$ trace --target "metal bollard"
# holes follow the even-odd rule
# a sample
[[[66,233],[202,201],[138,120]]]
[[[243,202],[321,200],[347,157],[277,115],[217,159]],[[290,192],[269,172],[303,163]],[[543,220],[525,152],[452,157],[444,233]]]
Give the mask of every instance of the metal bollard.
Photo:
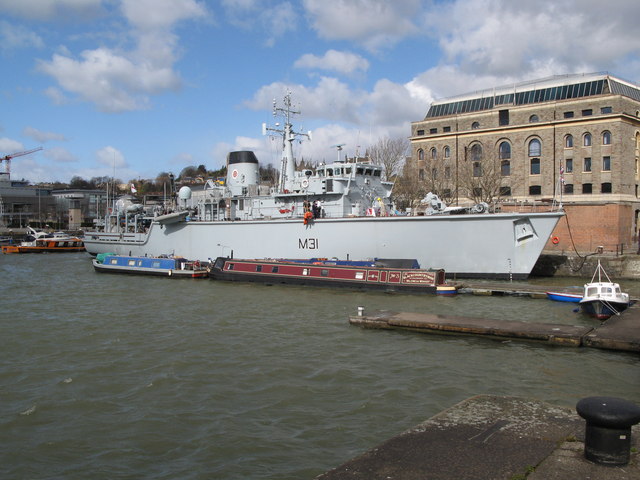
[[[611,466],[625,465],[629,463],[630,457],[631,435],[631,427],[640,422],[640,407],[631,402],[613,397],[596,396],[585,398],[579,401],[576,406],[577,413],[586,420],[585,445],[585,458],[599,464]]]

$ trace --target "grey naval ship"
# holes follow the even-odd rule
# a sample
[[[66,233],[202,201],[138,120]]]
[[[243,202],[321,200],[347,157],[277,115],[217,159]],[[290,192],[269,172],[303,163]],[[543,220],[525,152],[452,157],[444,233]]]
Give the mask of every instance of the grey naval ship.
[[[360,260],[379,258],[415,258],[422,268],[444,268],[448,276],[517,279],[527,278],[562,214],[562,211],[533,213],[487,213],[485,204],[463,210],[456,207],[447,208],[435,195],[428,195],[426,214],[418,216],[396,214],[391,203],[392,183],[383,180],[381,166],[365,162],[335,161],[297,172],[293,151],[293,142],[302,137],[311,138],[311,134],[294,131],[291,116],[301,113],[292,107],[291,96],[286,94],[282,108],[274,105],[273,115],[284,120],[272,127],[263,124],[263,133],[282,138],[282,157],[277,187],[260,184],[258,159],[252,151],[239,151],[228,153],[226,182],[208,180],[202,192],[196,192],[183,185],[172,204],[170,214],[165,207],[138,205],[131,197],[119,199],[95,231],[86,232],[84,242],[89,254],[110,253],[139,256],[178,255],[203,262],[220,257],[255,259],[274,258],[329,258]]]

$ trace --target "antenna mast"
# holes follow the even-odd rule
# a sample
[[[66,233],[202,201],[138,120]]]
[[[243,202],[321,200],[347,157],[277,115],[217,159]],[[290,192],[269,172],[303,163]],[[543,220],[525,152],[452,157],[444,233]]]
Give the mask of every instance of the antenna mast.
[[[299,110],[292,110],[291,93],[289,90],[283,100],[283,107],[278,107],[275,100],[273,102],[273,117],[281,116],[285,122],[281,129],[280,124],[276,122],[275,127],[269,127],[263,123],[263,136],[269,132],[273,132],[282,136],[282,146],[283,150],[278,188],[280,193],[285,193],[293,190],[293,182],[295,174],[295,162],[293,154],[293,143],[297,137],[306,137],[311,141],[311,132],[304,133],[294,131],[291,121],[292,116],[301,113]]]

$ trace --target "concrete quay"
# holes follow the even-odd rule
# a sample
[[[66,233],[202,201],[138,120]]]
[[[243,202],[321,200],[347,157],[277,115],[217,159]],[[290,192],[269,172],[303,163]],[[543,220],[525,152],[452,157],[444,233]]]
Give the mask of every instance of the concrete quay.
[[[452,480],[560,480],[577,479],[604,480],[640,480],[639,425],[632,427],[630,462],[624,466],[605,466],[591,462],[584,457],[585,422],[573,409],[554,406],[540,401],[513,397],[481,395],[466,400],[442,412],[422,423],[392,438],[336,468],[318,476],[316,480]]]
[[[506,339],[542,342],[551,345],[574,347],[584,347],[633,352],[640,352],[640,308],[636,303],[620,315],[614,316],[598,325],[590,326],[576,326],[560,324],[537,323],[420,313],[383,311],[377,311],[348,317],[351,324],[367,328],[408,330],[423,333],[475,336],[500,340]]]

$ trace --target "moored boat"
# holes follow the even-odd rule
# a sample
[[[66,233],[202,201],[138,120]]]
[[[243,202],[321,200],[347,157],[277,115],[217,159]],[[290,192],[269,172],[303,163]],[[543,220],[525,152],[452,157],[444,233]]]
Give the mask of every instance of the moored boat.
[[[575,294],[564,292],[555,292],[547,291],[546,294],[549,299],[554,301],[574,303],[578,303],[584,296],[580,294]]]
[[[353,162],[345,159],[297,171],[292,146],[299,137],[311,138],[309,134],[294,131],[290,116],[299,112],[293,110],[290,95],[286,95],[283,108],[274,108],[274,113],[284,118],[275,128],[262,127],[265,133],[280,134],[283,147],[278,186],[260,184],[260,165],[253,151],[232,151],[226,159],[227,176],[223,184],[209,180],[198,198],[186,185],[179,189],[176,203],[159,206],[135,204],[132,199],[119,201],[94,231],[85,233],[85,244],[90,254],[111,253],[155,256],[168,252],[178,252],[188,258],[203,261],[218,257],[257,258],[336,257],[341,258],[414,258],[424,266],[434,257],[447,274],[462,278],[488,278],[523,279],[529,275],[563,212],[557,211],[526,213],[510,212],[488,213],[486,204],[449,207],[433,193],[423,198],[421,215],[402,215],[397,212],[391,198],[393,183],[384,180],[384,167],[356,158]]]
[[[614,315],[618,315],[628,307],[630,303],[629,295],[621,291],[620,285],[611,281],[599,260],[597,267],[590,282],[584,285],[584,294],[579,303],[582,311],[587,314],[603,321]]]
[[[28,226],[28,232],[24,240],[18,244],[1,245],[1,250],[3,254],[16,253],[64,253],[85,251],[85,247],[82,239],[78,237],[69,235],[63,232],[55,232],[51,233],[42,231],[38,231]]]
[[[446,284],[445,270],[439,269],[428,270],[408,266],[406,261],[394,262],[390,260],[382,261],[342,261],[317,259],[305,260],[245,259],[218,257],[210,268],[209,275],[211,279],[231,281],[289,284],[330,287],[344,287],[356,289],[393,291],[413,293],[437,293],[438,286],[447,287],[446,294],[453,294],[456,289],[455,285]]]
[[[105,273],[114,273],[144,275],[165,276],[173,278],[208,278],[208,273],[207,268],[198,261],[191,261],[181,257],[166,256],[162,257],[149,257],[123,256],[112,254],[101,254],[91,261],[96,272]]]

